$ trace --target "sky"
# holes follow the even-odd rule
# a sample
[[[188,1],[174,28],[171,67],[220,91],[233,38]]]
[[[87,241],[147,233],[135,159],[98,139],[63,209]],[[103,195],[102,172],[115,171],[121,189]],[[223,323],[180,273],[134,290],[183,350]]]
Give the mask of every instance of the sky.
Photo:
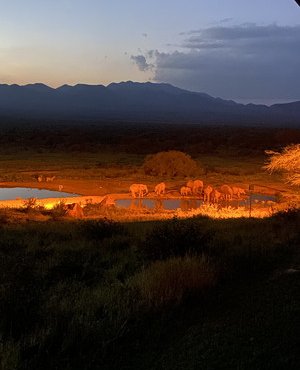
[[[129,80],[142,82],[147,81],[169,83],[185,89],[207,93],[213,96],[239,101],[271,104],[277,102],[300,100],[300,7],[293,0],[104,0],[0,0],[0,83],[14,84],[43,83],[55,87],[65,84],[105,84]]]

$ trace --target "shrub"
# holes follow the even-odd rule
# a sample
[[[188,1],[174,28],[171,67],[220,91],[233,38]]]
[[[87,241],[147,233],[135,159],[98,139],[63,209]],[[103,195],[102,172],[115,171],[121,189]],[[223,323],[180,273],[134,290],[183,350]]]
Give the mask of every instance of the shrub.
[[[97,215],[101,215],[105,212],[105,208],[102,203],[87,203],[85,207],[84,208],[84,215],[86,216]]]
[[[55,204],[51,211],[51,215],[54,219],[57,218],[62,217],[66,215],[66,207],[64,202],[62,201],[58,202],[60,203]]]
[[[25,211],[27,212],[34,211],[32,210],[36,209],[37,205],[37,199],[33,197],[27,199],[23,201]]]
[[[1,209],[0,212],[0,226],[8,223],[9,221],[9,215],[6,209]]]
[[[126,233],[124,227],[119,223],[105,218],[102,220],[97,220],[85,221],[81,223],[81,228],[82,232],[87,238],[97,240],[101,240],[105,238],[109,238],[113,236],[114,235],[118,235]]]
[[[216,271],[211,265],[206,257],[194,257],[187,256],[183,257],[172,258],[165,261],[157,261],[151,265],[145,270],[137,274],[129,281],[129,285],[137,292],[137,295],[141,301],[141,305],[148,309],[158,309],[171,304],[180,304],[186,298],[194,294],[198,294],[213,286],[216,280]]]
[[[172,257],[199,254],[208,251],[213,236],[213,232],[199,223],[197,220],[180,220],[174,219],[156,227],[150,232],[146,236],[145,240],[140,245],[140,247],[143,252],[146,259],[155,260],[163,260]]]
[[[149,175],[158,176],[169,176],[173,177],[180,176],[190,176],[194,174],[197,170],[197,163],[188,155],[184,153],[179,151],[172,150],[170,151],[162,152],[152,155],[147,156],[144,163],[143,167],[145,174]]]

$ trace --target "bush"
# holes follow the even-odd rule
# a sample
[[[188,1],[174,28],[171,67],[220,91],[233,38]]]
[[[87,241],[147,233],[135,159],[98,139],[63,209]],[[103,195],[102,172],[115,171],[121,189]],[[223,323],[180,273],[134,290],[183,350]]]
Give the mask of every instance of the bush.
[[[208,288],[212,287],[216,280],[216,272],[209,262],[207,258],[203,257],[196,257],[184,256],[186,257],[173,258],[163,261],[158,261],[149,266],[147,269],[135,275],[130,281],[130,285],[137,294],[142,305],[147,309],[158,309],[171,304],[179,304],[187,297],[194,294],[198,294]]]
[[[115,235],[120,235],[125,234],[125,230],[123,226],[117,222],[104,218],[103,220],[99,220],[85,221],[81,223],[81,229],[83,233],[87,238],[97,240],[101,240],[105,238],[109,238]]]
[[[145,240],[141,243],[140,247],[143,252],[146,259],[155,260],[163,260],[172,257],[184,256],[187,254],[191,255],[200,254],[207,252],[210,246],[214,233],[209,229],[200,224],[197,220],[180,220],[174,219],[171,221],[160,225],[154,228],[151,232],[147,234]]]
[[[103,215],[105,211],[105,208],[102,203],[87,203],[85,207],[84,208],[84,215],[86,216]]]
[[[173,177],[180,176],[190,176],[195,174],[198,169],[197,164],[190,156],[184,153],[179,151],[172,150],[165,152],[160,152],[156,154],[147,156],[144,163],[143,167],[145,174],[149,175],[158,176],[169,176]]]
[[[57,218],[62,217],[66,215],[66,206],[64,202],[62,201],[58,202],[60,203],[55,204],[51,211],[51,215],[54,219]]]
[[[32,197],[30,198],[29,198],[23,201],[25,211],[28,212],[35,210],[37,206],[37,199],[33,197]]]
[[[9,214],[6,209],[1,209],[0,212],[0,228],[1,226],[2,225],[7,224],[9,221]]]

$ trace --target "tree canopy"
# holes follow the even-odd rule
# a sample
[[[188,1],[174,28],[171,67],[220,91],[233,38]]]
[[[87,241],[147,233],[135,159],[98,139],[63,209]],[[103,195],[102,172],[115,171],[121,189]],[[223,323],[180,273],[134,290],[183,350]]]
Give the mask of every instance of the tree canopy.
[[[193,175],[197,171],[198,167],[196,162],[188,155],[184,153],[179,151],[172,150],[170,151],[160,152],[146,157],[143,167],[146,174],[150,175],[159,176],[169,176],[173,177],[180,176],[189,176]]]
[[[296,185],[300,186],[300,144],[293,144],[295,145],[290,145],[284,148],[282,152],[266,151],[266,154],[270,156],[267,164],[263,167],[271,173],[276,171],[281,172],[285,175],[287,182],[292,185]]]

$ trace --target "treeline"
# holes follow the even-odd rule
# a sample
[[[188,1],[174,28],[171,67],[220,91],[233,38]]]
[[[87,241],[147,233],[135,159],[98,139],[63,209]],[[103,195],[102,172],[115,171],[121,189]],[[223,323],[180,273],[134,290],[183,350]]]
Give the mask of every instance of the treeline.
[[[17,151],[77,152],[84,152],[115,151],[136,154],[149,154],[169,150],[179,150],[194,155],[203,153],[210,154],[226,151],[235,155],[261,155],[265,149],[279,149],[287,145],[300,142],[300,129],[289,128],[240,127],[218,126],[205,126],[193,124],[172,124],[103,123],[46,124],[40,123],[41,125],[25,122],[17,125],[1,125],[0,134],[0,153],[13,153]]]

